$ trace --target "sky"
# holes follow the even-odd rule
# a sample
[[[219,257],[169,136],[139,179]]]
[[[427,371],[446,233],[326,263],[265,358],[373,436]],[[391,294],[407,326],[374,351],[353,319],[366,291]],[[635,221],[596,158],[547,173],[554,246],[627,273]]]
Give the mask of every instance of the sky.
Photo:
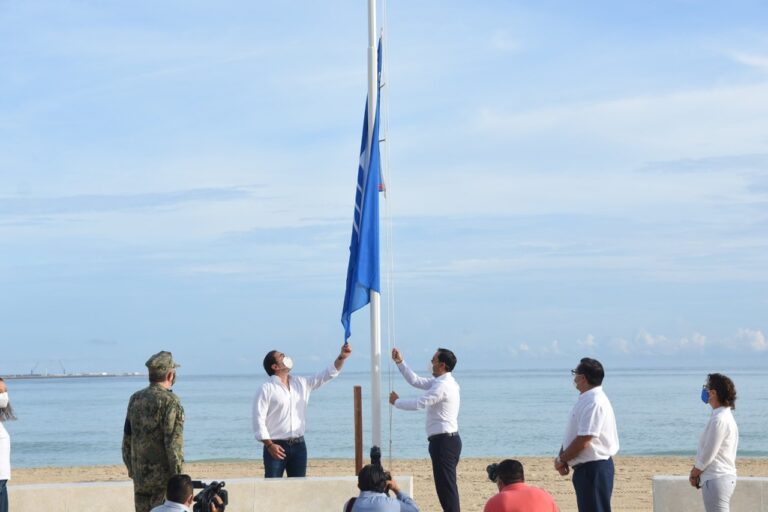
[[[396,344],[415,368],[425,368],[436,346],[454,349],[461,369],[571,368],[585,355],[616,367],[766,367],[768,355],[768,5],[763,1],[409,1],[389,1],[387,7],[384,103],[387,198],[382,224],[391,227],[391,244],[383,244],[384,352]],[[159,350],[171,350],[187,373],[257,373],[268,349],[292,354],[298,371],[315,371],[335,357],[344,338],[340,325],[366,87],[366,1],[251,2],[38,0],[0,4],[0,374],[52,371],[144,371],[144,360]],[[369,367],[368,308],[353,315],[351,371],[365,371]]]

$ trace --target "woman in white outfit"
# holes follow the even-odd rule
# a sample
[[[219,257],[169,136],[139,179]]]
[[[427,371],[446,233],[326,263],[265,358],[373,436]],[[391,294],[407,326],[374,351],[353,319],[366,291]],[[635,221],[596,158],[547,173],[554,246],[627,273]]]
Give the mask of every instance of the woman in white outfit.
[[[12,408],[9,402],[7,388],[5,381],[0,377],[0,512],[8,512],[9,508],[8,501],[7,481],[10,479],[10,437],[3,424],[5,421],[15,419]]]
[[[713,410],[708,423],[700,438],[694,466],[691,471],[689,478],[690,485],[702,488],[702,495],[706,512],[729,512],[729,503],[735,489],[737,476],[735,464],[738,442],[738,428],[732,413],[735,408],[736,392],[734,384],[728,377],[718,373],[708,374],[707,384],[702,388],[701,400],[710,405]]]

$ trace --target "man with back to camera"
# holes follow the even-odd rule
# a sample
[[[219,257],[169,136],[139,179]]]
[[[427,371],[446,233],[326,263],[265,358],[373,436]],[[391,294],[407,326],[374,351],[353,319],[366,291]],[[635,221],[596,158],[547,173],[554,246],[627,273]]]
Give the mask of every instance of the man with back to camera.
[[[179,399],[171,390],[176,378],[176,369],[180,366],[173,360],[171,352],[162,351],[152,356],[145,364],[148,369],[150,386],[131,395],[129,403],[124,428],[122,451],[123,460],[134,483],[134,498],[136,512],[146,512],[163,502],[167,484],[171,476],[181,473],[184,460],[183,455],[183,434],[184,412]]]
[[[558,507],[552,496],[543,489],[527,485],[525,482],[523,466],[518,460],[506,459],[497,464],[492,465],[488,467],[489,478],[497,484],[499,492],[485,503],[484,512],[559,512]]]
[[[563,476],[574,470],[572,481],[577,499],[578,511],[583,512],[611,512],[610,504],[614,478],[614,465],[612,457],[619,451],[619,442],[614,412],[610,402],[602,388],[604,369],[599,361],[589,358],[582,358],[576,369],[572,370],[574,385],[581,394],[572,409],[562,445],[554,463],[555,469]]]
[[[269,378],[254,397],[252,410],[253,428],[257,440],[264,444],[263,451],[265,478],[281,478],[285,472],[288,477],[306,477],[307,451],[304,437],[306,422],[306,410],[311,392],[336,377],[340,373],[345,361],[351,354],[351,346],[345,342],[338,356],[333,363],[312,377],[292,376],[290,372],[293,366],[292,359],[281,352],[274,350],[268,352],[263,361],[263,366]]]
[[[427,390],[420,398],[408,400],[401,399],[395,391],[391,391],[389,401],[394,407],[404,410],[427,409],[426,427],[436,492],[444,512],[460,512],[460,501],[457,483],[456,470],[460,457],[462,444],[458,431],[458,417],[460,402],[460,389],[452,373],[457,361],[453,351],[439,347],[431,360],[432,378],[424,378],[417,375],[406,365],[402,355],[396,347],[392,349],[392,359],[407,382],[414,387]]]
[[[192,480],[190,476],[185,474],[178,474],[171,477],[167,483],[166,492],[166,499],[164,503],[153,508],[150,512],[189,512],[193,509],[194,491]],[[215,496],[218,506],[211,503],[210,508],[210,512],[220,512],[222,503],[220,498]]]

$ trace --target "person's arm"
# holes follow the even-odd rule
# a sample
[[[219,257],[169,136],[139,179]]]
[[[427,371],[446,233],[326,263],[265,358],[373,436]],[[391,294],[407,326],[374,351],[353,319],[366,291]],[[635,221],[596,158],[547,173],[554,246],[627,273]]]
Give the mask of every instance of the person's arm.
[[[124,425],[124,433],[122,443],[122,458],[127,469],[129,478],[133,479],[132,460],[132,450],[131,443],[132,433],[130,421],[127,414]]]
[[[434,378],[424,378],[417,375],[407,366],[401,353],[397,348],[393,348],[392,353],[392,358],[401,374],[410,385],[422,389],[429,389],[434,381]]]
[[[263,443],[270,455],[275,459],[282,460],[286,457],[283,447],[273,442],[267,427],[266,421],[269,405],[270,396],[268,386],[263,385],[259,392],[254,397],[252,408],[252,427],[257,440]]]
[[[559,455],[560,462],[566,462],[572,460],[578,456],[583,450],[589,446],[594,436],[590,435],[578,435],[566,448],[562,449]]]
[[[182,474],[184,460],[183,451],[183,436],[184,410],[180,403],[174,401],[167,409],[163,426],[164,432],[164,441],[166,453],[170,470],[175,474]]]
[[[396,498],[399,502],[400,506],[400,512],[419,512],[419,509],[415,502],[406,494],[402,491],[397,483],[394,479],[387,482],[389,490],[392,490],[395,494]]]
[[[315,390],[331,380],[338,376],[343,366],[345,361],[351,354],[351,346],[348,344],[344,344],[341,349],[339,354],[334,361],[333,364],[322,370],[313,376],[305,379],[308,390]],[[296,377],[300,379],[304,377]]]
[[[396,393],[393,392],[390,397],[390,403],[397,408],[403,410],[419,410],[435,404],[444,399],[445,395],[444,391],[441,386],[435,385],[429,389],[429,391],[418,398],[414,399],[406,399],[398,398]]]

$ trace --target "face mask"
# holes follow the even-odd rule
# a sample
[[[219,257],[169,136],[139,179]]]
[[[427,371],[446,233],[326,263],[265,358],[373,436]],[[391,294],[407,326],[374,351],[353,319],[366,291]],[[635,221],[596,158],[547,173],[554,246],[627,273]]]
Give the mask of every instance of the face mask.
[[[283,365],[289,370],[293,368],[293,363],[294,365],[292,358],[288,356],[284,356],[283,361]]]
[[[709,390],[706,388],[702,388],[700,397],[703,403],[708,404],[709,402]]]
[[[4,409],[8,406],[9,400],[8,394],[9,393],[5,392],[4,393],[0,393],[0,409]]]

